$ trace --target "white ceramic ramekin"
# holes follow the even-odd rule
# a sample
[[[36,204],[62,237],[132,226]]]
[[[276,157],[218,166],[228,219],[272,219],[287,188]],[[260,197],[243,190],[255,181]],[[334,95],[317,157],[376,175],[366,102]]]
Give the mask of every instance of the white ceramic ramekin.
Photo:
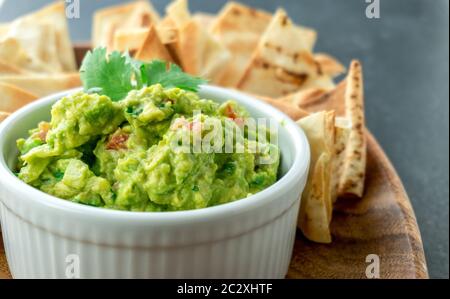
[[[40,121],[50,119],[50,106],[67,92],[46,97],[19,110],[0,124],[0,216],[5,248],[10,269],[14,278],[64,278],[68,277],[95,278],[283,278],[287,272],[293,248],[300,197],[306,181],[309,162],[309,146],[305,136],[295,123],[272,107],[238,92],[204,85],[199,95],[221,102],[228,99],[234,99],[247,108],[253,117],[270,117],[279,121],[279,144],[282,152],[281,176],[278,182],[261,192],[244,199],[218,206],[190,211],[149,213],[116,211],[86,206],[55,198],[36,189],[19,180],[11,171],[17,160],[16,139],[23,136]]]

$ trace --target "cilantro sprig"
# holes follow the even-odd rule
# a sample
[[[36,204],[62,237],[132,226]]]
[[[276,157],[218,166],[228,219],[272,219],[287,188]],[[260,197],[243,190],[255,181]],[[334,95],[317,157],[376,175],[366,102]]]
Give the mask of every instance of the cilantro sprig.
[[[176,87],[190,91],[197,91],[199,86],[207,82],[206,80],[183,72],[179,66],[160,60],[154,60],[147,63],[136,60],[132,58],[126,53],[122,53],[115,51],[107,55],[106,48],[95,48],[94,50],[87,53],[82,63],[80,70],[80,75],[83,86],[86,92],[95,92],[100,94],[109,96],[113,101],[120,101],[132,90],[159,83],[166,88]]]

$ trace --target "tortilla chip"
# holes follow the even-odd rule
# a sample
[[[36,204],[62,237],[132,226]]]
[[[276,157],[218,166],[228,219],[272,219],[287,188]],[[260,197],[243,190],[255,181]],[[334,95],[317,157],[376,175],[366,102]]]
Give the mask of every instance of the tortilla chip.
[[[196,13],[193,15],[193,19],[203,28],[204,28],[208,31],[209,31],[213,23],[215,22],[216,16],[212,14],[204,13],[200,12],[202,13]]]
[[[297,121],[299,125],[303,130],[309,141],[311,157],[310,162],[310,168],[306,185],[302,195],[298,225],[306,237],[313,241],[323,243],[331,243],[331,235],[329,227],[332,216],[332,183],[331,179],[332,167],[332,163],[334,156],[334,145],[335,139],[334,130],[335,116],[333,111],[328,112],[322,111],[308,116]]]
[[[0,111],[0,123],[7,118],[10,114],[10,113],[2,111]]]
[[[159,15],[148,1],[134,1],[126,4],[114,6],[99,10],[94,14],[93,23],[92,41],[93,47],[103,46],[110,50],[113,48],[115,32],[120,29],[125,29],[148,28],[151,24],[155,24],[159,22]]]
[[[17,86],[17,87],[37,96],[41,97],[52,94],[56,92],[81,86],[81,82],[80,80],[79,73],[66,73],[62,74],[48,75],[38,74],[15,76],[4,76],[0,77],[0,83],[6,83]]]
[[[132,55],[137,52],[137,50],[141,48],[149,32],[149,28],[134,28],[130,29],[118,29],[114,34],[113,46],[113,50],[116,50],[122,52],[128,51]]]
[[[202,76],[211,80],[215,80],[222,74],[224,67],[230,58],[230,54],[227,49],[223,46],[214,38],[191,17],[187,7],[187,1],[183,0],[177,0],[170,5],[167,9],[167,17],[177,30],[177,35],[175,42],[172,46],[172,51],[176,56],[175,60],[179,61],[184,71],[196,75]]]
[[[319,72],[323,75],[331,77],[334,77],[339,75],[345,72],[345,68],[338,60],[331,56],[327,54],[323,53],[317,53],[313,55],[316,62],[319,66],[320,71]]]
[[[0,92],[1,96],[0,107],[0,111],[11,113],[15,111],[25,105],[37,99],[38,97],[28,92],[8,83],[4,83],[0,82]]]
[[[316,35],[314,31],[300,27],[294,25],[288,17],[284,10],[279,9],[273,17],[271,22],[262,37],[253,55],[251,60],[237,86],[240,90],[276,98],[296,91],[310,79],[319,76],[319,70],[311,51],[315,43]]]
[[[246,67],[263,33],[271,21],[272,15],[264,11],[254,9],[235,2],[229,2],[221,11],[214,22],[211,26],[211,32],[232,54],[232,58],[230,62],[227,66],[222,77],[217,83],[224,86],[228,86],[232,87],[236,86],[239,80],[243,75]]]
[[[165,61],[174,62],[174,61],[166,47],[163,44],[159,36],[155,26],[150,26],[146,36],[141,46],[136,53],[135,58],[141,61],[149,61],[155,59],[160,59]]]

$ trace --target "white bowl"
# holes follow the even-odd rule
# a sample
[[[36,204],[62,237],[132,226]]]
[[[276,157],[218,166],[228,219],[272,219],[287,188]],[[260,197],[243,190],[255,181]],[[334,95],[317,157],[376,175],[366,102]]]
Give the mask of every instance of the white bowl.
[[[306,182],[309,163],[309,147],[306,137],[296,124],[285,115],[272,107],[238,92],[205,85],[199,93],[203,97],[222,102],[228,99],[234,99],[249,110],[253,117],[271,117],[281,122],[278,139],[281,150],[281,176],[277,182],[268,188],[247,198],[218,206],[195,210],[171,212],[128,212],[91,207],[56,198],[27,185],[16,177],[11,170],[17,161],[16,139],[26,136],[28,130],[36,126],[39,121],[50,119],[50,105],[73,90],[46,97],[22,108],[0,124],[0,200],[1,224],[7,258],[13,278],[65,278],[70,277],[93,278],[284,278],[287,272],[293,248],[301,193]]]

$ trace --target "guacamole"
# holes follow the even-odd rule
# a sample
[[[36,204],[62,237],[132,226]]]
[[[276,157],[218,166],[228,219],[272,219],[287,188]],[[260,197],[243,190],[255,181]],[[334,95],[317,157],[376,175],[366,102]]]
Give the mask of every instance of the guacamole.
[[[226,137],[227,130],[242,129],[242,120],[249,116],[247,111],[235,102],[231,101],[220,104],[210,100],[202,99],[195,93],[176,88],[165,88],[158,84],[137,90],[131,90],[123,101],[115,102],[105,95],[80,92],[64,97],[52,106],[50,122],[41,122],[38,127],[30,131],[28,138],[16,140],[19,153],[17,176],[28,184],[56,197],[87,205],[112,209],[138,211],[169,211],[197,209],[221,204],[244,198],[268,187],[276,181],[279,164],[279,147],[264,140],[251,138],[243,128],[243,138],[234,138],[234,149],[241,146],[245,149],[241,152],[225,150],[217,141]],[[180,139],[187,139],[193,145],[198,136],[203,137],[209,134],[211,138],[210,145],[223,151],[207,149],[196,153],[192,146],[175,148],[174,144],[180,145]],[[223,125],[219,131],[208,129],[207,122],[215,122]],[[260,163],[261,157],[275,155],[276,159],[271,163]],[[258,150],[254,152],[249,150],[252,143]]]

